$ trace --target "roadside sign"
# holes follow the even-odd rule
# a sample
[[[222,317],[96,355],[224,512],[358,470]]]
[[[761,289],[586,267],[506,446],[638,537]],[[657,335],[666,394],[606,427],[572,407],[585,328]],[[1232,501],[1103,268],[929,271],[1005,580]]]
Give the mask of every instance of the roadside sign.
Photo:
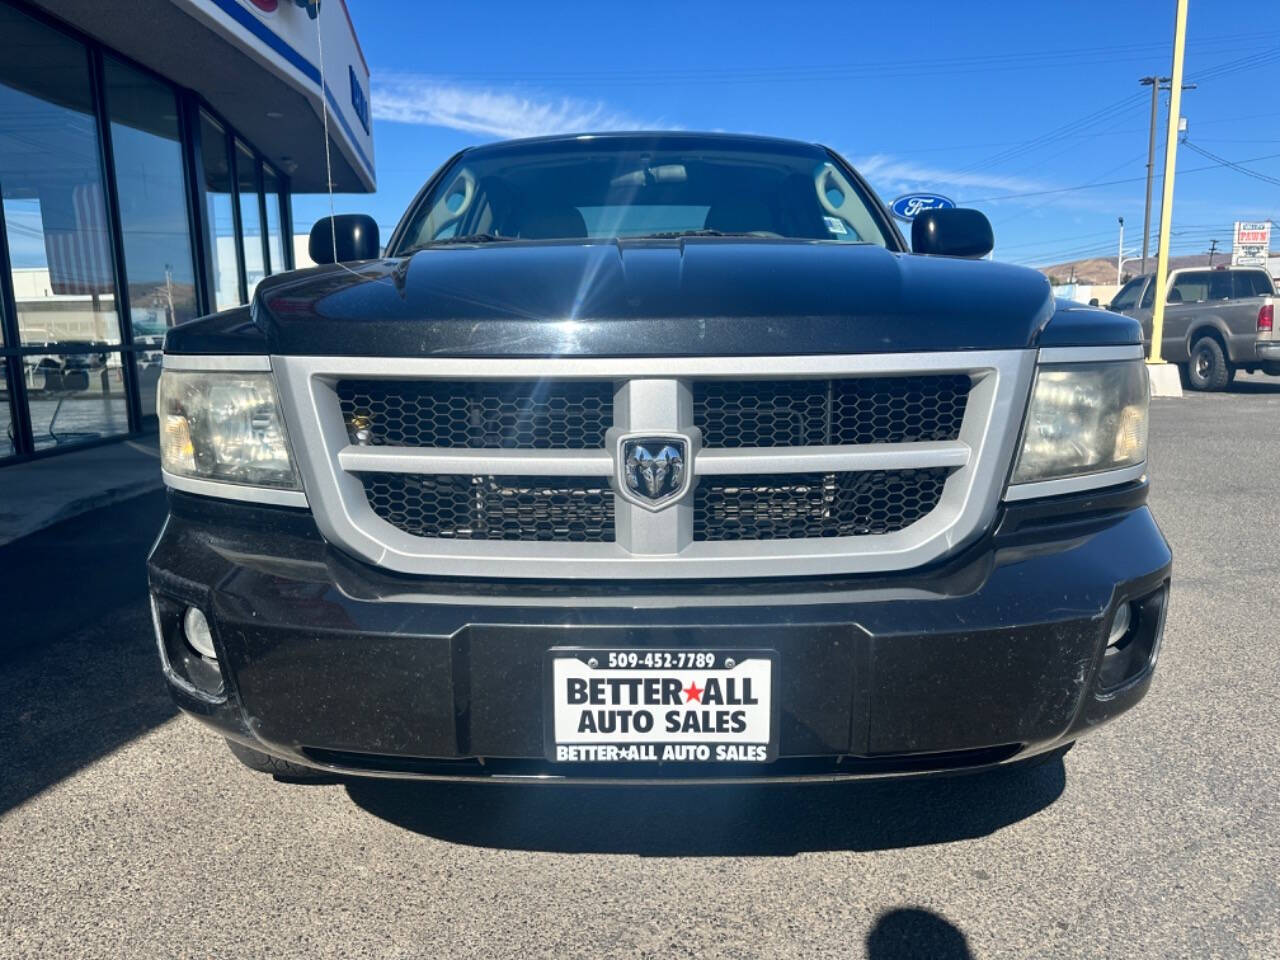
[[[1232,265],[1265,267],[1269,256],[1271,225],[1271,221],[1236,221],[1232,253]]]

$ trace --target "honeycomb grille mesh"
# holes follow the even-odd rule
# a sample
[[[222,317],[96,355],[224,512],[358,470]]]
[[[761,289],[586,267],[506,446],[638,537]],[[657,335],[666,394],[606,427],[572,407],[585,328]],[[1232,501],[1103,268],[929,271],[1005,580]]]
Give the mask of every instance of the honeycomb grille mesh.
[[[694,422],[702,429],[703,446],[724,448],[841,445],[958,440],[971,384],[969,375],[944,375],[869,377],[821,380],[701,381],[694,384]]]
[[[694,541],[772,540],[856,536],[891,533],[903,529],[931,512],[939,502],[950,468],[931,468],[910,470],[776,475],[718,476],[702,477],[694,495]]]
[[[614,541],[614,496],[606,478],[422,475],[391,473],[369,473],[360,475],[368,501],[375,514],[402,531],[420,537],[473,540],[539,541],[581,543]]]
[[[582,449],[603,447],[605,432],[613,422],[613,392],[612,383],[567,381],[471,382],[433,380],[368,380],[339,380],[337,390],[343,417],[353,441],[368,445],[484,449]],[[360,429],[367,433],[362,438],[354,436]]]
[[[694,380],[694,418],[706,448],[732,448],[883,444],[958,440],[972,382],[964,373],[801,380]],[[612,382],[393,380],[347,378],[336,383],[337,395],[353,444],[509,450],[600,450],[614,419]],[[693,494],[694,542],[792,540],[889,534],[910,526],[937,508],[950,468],[699,477]],[[368,502],[375,515],[411,536],[436,539],[580,543],[615,542],[615,500],[608,477],[583,477],[359,473]]]

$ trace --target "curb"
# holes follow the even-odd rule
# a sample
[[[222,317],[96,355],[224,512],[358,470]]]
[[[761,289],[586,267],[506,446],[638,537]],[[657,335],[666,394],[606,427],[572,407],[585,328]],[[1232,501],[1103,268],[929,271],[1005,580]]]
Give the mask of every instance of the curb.
[[[23,518],[29,521],[21,530],[11,535],[0,533],[0,546],[5,546],[63,521],[162,489],[164,485],[157,469],[155,477],[97,491],[64,504],[47,516]]]

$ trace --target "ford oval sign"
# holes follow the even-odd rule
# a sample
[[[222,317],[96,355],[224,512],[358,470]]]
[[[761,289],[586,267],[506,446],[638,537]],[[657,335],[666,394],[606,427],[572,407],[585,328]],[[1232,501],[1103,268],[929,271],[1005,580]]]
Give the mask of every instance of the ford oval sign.
[[[929,193],[914,193],[897,197],[890,205],[890,209],[894,217],[905,222],[912,222],[920,213],[930,210],[956,208],[956,203],[948,197]]]

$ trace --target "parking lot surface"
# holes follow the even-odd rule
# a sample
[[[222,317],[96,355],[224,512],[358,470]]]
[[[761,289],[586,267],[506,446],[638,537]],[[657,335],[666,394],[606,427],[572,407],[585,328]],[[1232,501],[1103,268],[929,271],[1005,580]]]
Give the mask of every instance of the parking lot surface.
[[[164,510],[157,493],[101,518],[89,514],[40,534],[41,581],[62,585],[3,598],[0,629],[20,632],[23,644],[0,644],[0,956],[437,957],[1280,957],[1280,722],[1277,576],[1280,560],[1280,380],[1249,375],[1228,393],[1153,401],[1151,504],[1175,552],[1174,590],[1163,651],[1151,695],[1134,711],[1080,743],[1064,760],[1030,770],[910,783],[647,789],[383,783],[282,784],[243,769],[214,735],[174,712],[160,679],[145,602],[141,559]],[[86,549],[98,555],[102,578],[83,568]]]

